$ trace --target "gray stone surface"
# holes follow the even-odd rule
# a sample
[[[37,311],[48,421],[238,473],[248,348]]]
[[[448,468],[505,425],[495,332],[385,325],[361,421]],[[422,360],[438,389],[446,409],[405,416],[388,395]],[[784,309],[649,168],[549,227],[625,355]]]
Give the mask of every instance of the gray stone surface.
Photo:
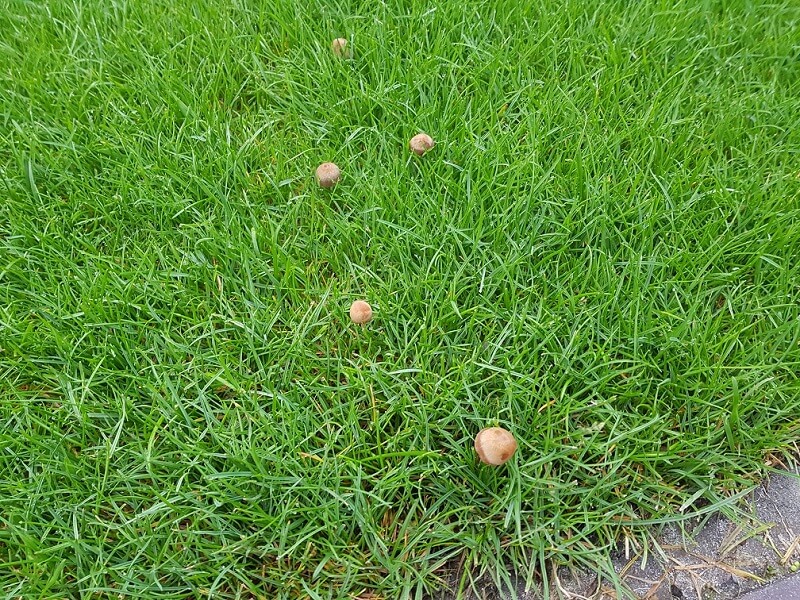
[[[796,600],[800,599],[800,574],[795,574],[772,584],[755,590],[741,597],[741,600]]]

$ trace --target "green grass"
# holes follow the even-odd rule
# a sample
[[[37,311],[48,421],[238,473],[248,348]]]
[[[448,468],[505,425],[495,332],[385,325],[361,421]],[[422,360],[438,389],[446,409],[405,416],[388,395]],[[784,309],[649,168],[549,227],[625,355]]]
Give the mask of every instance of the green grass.
[[[796,2],[443,0],[215,2],[4,0],[0,13],[0,591],[14,598],[352,598],[368,590],[385,598],[420,597],[456,567],[461,587],[483,572],[502,582],[510,564],[526,578],[547,577],[549,561],[607,568],[607,549],[622,536],[646,546],[647,525],[730,504],[800,437],[800,7]],[[521,447],[512,462],[498,470],[478,465],[471,441],[481,427],[499,424],[515,432]],[[312,172],[325,159],[339,163],[345,177],[333,192],[317,189]],[[356,297],[371,301],[377,317],[364,329],[348,323],[347,308]],[[407,139],[421,129],[437,139],[435,151],[420,159],[407,152]],[[334,60],[328,44],[337,35],[351,39],[355,60]]]

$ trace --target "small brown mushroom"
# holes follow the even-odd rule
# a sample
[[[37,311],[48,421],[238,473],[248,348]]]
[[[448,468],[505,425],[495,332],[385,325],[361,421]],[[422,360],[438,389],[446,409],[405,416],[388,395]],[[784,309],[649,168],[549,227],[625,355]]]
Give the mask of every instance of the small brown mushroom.
[[[479,458],[483,463],[496,466],[502,465],[512,457],[518,446],[514,436],[508,431],[499,427],[489,427],[481,430],[476,436],[474,446]]]
[[[332,51],[335,56],[348,59],[352,58],[352,52],[348,46],[348,40],[344,38],[337,38],[332,41],[331,46]]]
[[[366,301],[360,300],[355,300],[352,304],[349,310],[349,314],[352,321],[357,324],[364,324],[368,322],[372,319],[372,308]]]
[[[433,139],[428,134],[421,132],[410,139],[409,144],[411,151],[420,156],[421,156],[434,147],[435,143]]]
[[[316,170],[316,178],[320,186],[324,188],[332,188],[340,180],[341,172],[338,166],[331,162],[326,162],[321,164],[320,164]]]

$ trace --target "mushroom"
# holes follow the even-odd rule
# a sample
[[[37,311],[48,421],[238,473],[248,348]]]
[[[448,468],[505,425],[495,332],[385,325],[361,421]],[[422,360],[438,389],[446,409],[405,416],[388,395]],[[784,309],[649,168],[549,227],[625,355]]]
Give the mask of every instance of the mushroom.
[[[335,56],[342,58],[352,58],[352,53],[348,46],[348,40],[344,38],[337,38],[332,41],[331,46],[332,51]]]
[[[500,427],[491,427],[480,430],[475,439],[474,446],[479,458],[483,463],[496,466],[502,465],[512,457],[518,446],[514,436],[508,431]]]
[[[411,151],[420,156],[421,156],[434,147],[435,143],[433,139],[428,134],[421,132],[410,139],[409,144]]]
[[[320,164],[316,170],[316,178],[319,185],[324,188],[332,188],[340,180],[341,172],[338,166],[331,162],[326,162],[321,164]]]
[[[361,300],[355,300],[352,304],[349,310],[349,314],[352,321],[357,324],[364,324],[368,322],[372,319],[372,308],[368,302]]]

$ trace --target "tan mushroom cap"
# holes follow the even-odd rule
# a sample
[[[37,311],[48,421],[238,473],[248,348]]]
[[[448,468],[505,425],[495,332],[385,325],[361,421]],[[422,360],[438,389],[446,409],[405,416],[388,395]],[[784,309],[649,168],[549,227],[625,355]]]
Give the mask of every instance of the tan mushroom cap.
[[[364,324],[368,322],[372,319],[372,308],[368,302],[361,300],[355,300],[352,304],[349,310],[349,314],[352,321],[357,324]]]
[[[514,454],[518,446],[514,436],[508,431],[500,427],[491,427],[480,430],[475,439],[475,449],[481,461],[486,464],[497,466],[501,465],[508,461]]]
[[[316,178],[319,185],[324,188],[331,188],[340,180],[341,172],[338,166],[331,162],[326,162],[321,164],[320,164],[316,170]]]
[[[335,56],[343,58],[352,58],[352,53],[348,46],[348,40],[344,38],[337,38],[332,41],[331,46],[332,51]]]
[[[409,144],[411,151],[420,156],[424,154],[429,150],[433,148],[435,144],[434,140],[428,134],[421,132],[410,139]]]

